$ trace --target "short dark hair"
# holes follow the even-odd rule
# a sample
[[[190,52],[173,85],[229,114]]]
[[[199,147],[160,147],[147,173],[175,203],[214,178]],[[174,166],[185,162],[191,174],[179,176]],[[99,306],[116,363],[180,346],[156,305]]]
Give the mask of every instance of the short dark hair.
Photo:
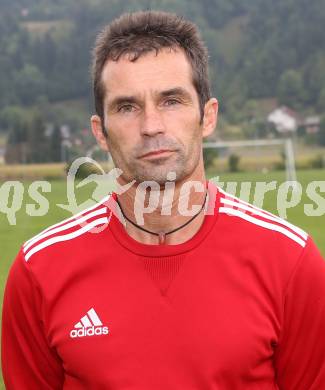
[[[203,117],[205,103],[210,99],[210,86],[208,72],[208,51],[200,36],[198,29],[195,24],[178,15],[166,12],[149,10],[123,14],[118,18],[114,20],[101,31],[97,37],[93,53],[92,75],[95,104],[95,111],[104,123],[104,112],[103,103],[105,94],[105,90],[101,79],[104,66],[107,60],[111,60],[118,61],[122,55],[129,54],[131,61],[135,61],[142,55],[151,51],[158,51],[163,48],[175,48],[179,47],[183,49],[192,68],[193,83],[198,95],[200,107],[201,121]]]

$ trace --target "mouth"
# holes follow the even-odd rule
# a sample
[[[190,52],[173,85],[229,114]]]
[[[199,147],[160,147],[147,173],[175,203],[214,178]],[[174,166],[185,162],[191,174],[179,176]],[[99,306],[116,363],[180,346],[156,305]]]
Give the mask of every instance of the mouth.
[[[152,151],[141,156],[139,157],[142,158],[148,158],[163,157],[167,156],[166,157],[170,154],[174,152],[173,150],[168,150],[162,149],[160,150]]]

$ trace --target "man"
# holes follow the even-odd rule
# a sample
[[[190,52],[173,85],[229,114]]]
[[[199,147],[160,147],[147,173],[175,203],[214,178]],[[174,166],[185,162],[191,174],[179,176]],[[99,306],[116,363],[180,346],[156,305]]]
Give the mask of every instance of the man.
[[[92,131],[102,148],[111,153],[114,163],[122,172],[119,178],[120,191],[75,217],[47,229],[23,245],[11,270],[6,289],[3,313],[3,374],[8,389],[137,389],[141,390],[248,389],[320,390],[325,388],[325,264],[312,240],[304,231],[273,215],[232,197],[205,179],[202,152],[202,138],[211,134],[216,125],[218,101],[210,96],[207,72],[207,53],[194,24],[172,14],[149,11],[120,16],[107,27],[98,38],[94,55],[94,90],[97,115],[91,117]]]

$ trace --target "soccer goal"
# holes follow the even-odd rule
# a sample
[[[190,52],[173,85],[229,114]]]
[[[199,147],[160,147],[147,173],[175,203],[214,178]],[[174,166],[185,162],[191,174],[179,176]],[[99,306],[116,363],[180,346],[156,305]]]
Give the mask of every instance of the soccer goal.
[[[268,147],[276,145],[284,147],[283,148],[285,160],[286,180],[295,182],[297,178],[296,175],[295,161],[293,143],[291,138],[287,138],[283,139],[260,139],[256,140],[234,141],[229,141],[207,142],[203,143],[203,149],[210,148],[232,148],[255,147],[257,148],[262,147]]]

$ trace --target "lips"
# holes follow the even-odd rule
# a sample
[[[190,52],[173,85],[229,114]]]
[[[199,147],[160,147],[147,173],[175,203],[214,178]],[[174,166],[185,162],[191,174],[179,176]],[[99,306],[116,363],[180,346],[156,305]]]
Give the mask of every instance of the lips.
[[[152,151],[145,154],[141,156],[141,158],[154,156],[158,156],[162,155],[166,153],[171,153],[172,151],[173,150],[168,150],[162,149],[160,150]]]

